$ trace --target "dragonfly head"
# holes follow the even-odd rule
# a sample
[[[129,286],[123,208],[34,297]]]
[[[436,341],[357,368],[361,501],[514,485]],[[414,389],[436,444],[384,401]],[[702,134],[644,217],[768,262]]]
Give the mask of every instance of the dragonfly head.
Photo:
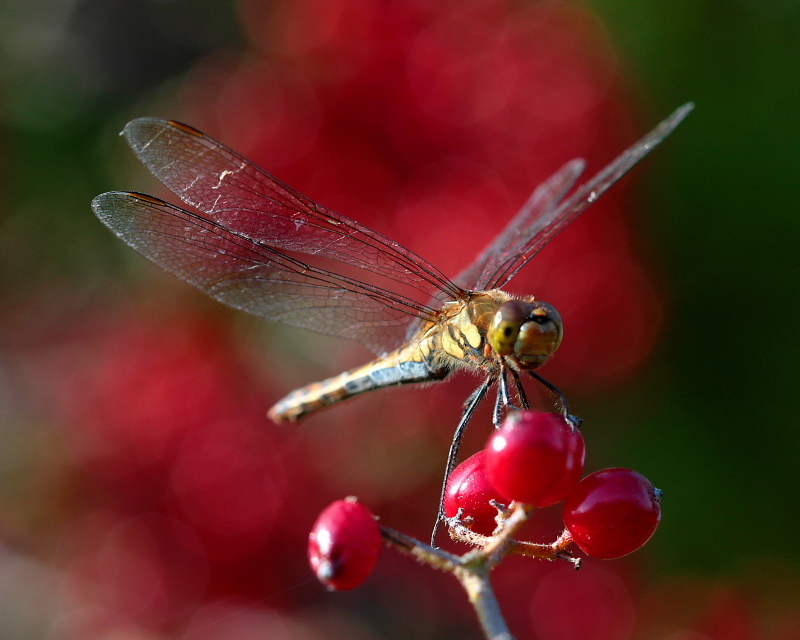
[[[488,331],[487,336],[490,345],[497,354],[503,356],[513,356],[522,369],[533,369],[545,363],[560,345],[563,335],[563,325],[560,315],[555,308],[544,302],[532,300],[511,300],[499,305]]]

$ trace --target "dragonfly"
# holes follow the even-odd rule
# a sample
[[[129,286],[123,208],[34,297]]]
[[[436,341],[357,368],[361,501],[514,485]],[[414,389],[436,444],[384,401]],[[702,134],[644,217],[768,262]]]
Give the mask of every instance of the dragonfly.
[[[356,340],[378,356],[368,364],[293,391],[271,408],[268,415],[275,422],[295,422],[323,408],[363,393],[390,386],[443,380],[455,371],[465,369],[481,375],[484,379],[466,401],[448,455],[444,484],[457,462],[459,442],[475,410],[493,386],[497,386],[493,420],[498,425],[504,410],[515,406],[513,395],[524,408],[529,405],[519,376],[530,375],[554,395],[564,416],[577,424],[562,393],[535,371],[550,359],[563,339],[563,321],[554,307],[531,296],[512,295],[503,289],[534,255],[672,132],[694,107],[688,102],[586,182],[575,188],[586,164],[581,158],[570,161],[539,186],[509,224],[460,275],[452,280],[419,255],[359,223],[319,205],[220,142],[190,126],[171,120],[140,118],[129,122],[122,132],[137,157],[176,196],[192,209],[180,207],[155,197],[137,192],[111,192],[98,195],[91,204],[95,214],[110,230],[139,253],[222,303],[264,318],[324,334]],[[437,526],[443,516],[441,502]]]

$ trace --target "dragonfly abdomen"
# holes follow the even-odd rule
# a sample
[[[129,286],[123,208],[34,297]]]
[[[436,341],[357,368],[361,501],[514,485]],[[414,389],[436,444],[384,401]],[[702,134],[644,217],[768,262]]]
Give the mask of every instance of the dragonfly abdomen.
[[[320,409],[362,393],[376,389],[403,384],[426,382],[441,380],[448,374],[449,368],[437,365],[427,340],[408,345],[368,364],[316,383],[310,384],[294,391],[276,403],[268,412],[269,418],[276,422],[295,422]]]

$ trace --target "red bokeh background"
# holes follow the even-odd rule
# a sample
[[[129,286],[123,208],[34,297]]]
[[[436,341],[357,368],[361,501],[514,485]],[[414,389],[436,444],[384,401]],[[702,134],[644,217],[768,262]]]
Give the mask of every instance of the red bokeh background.
[[[265,418],[269,405],[295,386],[325,377],[369,358],[359,347],[279,327],[262,328],[201,299],[185,285],[148,269],[138,301],[111,299],[17,330],[15,349],[26,358],[19,377],[43,399],[42,413],[57,427],[59,457],[35,491],[49,507],[7,524],[10,546],[36,529],[39,548],[51,549],[59,573],[53,638],[274,638],[481,637],[461,592],[448,577],[430,573],[387,551],[374,578],[354,594],[330,596],[314,581],[305,559],[306,533],[324,504],[355,493],[387,524],[425,539],[432,524],[447,445],[463,401],[477,381],[466,376],[423,390],[392,388],[329,410],[298,427],[275,426]],[[583,156],[594,173],[637,138],[624,81],[604,32],[590,12],[573,2],[307,0],[279,3],[240,0],[237,11],[248,42],[245,52],[219,51],[198,62],[179,91],[184,120],[228,144],[310,197],[395,239],[454,277],[492,239],[539,184],[569,159]],[[596,204],[516,277],[509,289],[543,298],[558,307],[565,321],[565,344],[541,373],[572,395],[599,393],[634,376],[653,349],[661,324],[662,302],[629,231],[626,180]],[[608,640],[658,636],[661,594],[641,590],[634,558],[607,566],[589,561],[578,575],[564,566],[512,559],[498,570],[496,590],[518,638]],[[706,600],[694,599],[707,585],[683,585],[670,602],[691,603],[681,638],[752,638],[754,606],[722,588]],[[548,510],[528,530],[532,538],[553,539],[561,528],[557,510]],[[485,440],[490,425],[486,410],[476,418],[474,444]],[[780,619],[771,638],[791,638],[791,621]]]

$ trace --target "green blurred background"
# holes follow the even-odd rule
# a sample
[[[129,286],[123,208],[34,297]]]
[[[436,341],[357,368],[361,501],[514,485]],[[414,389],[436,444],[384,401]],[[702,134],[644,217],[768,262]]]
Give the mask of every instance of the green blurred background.
[[[795,0],[661,1],[594,0],[587,4],[608,40],[640,133],[686,101],[694,101],[697,109],[649,163],[636,186],[632,217],[648,270],[664,299],[664,326],[654,354],[636,376],[596,393],[580,388],[571,399],[591,430],[586,434],[593,467],[629,466],[642,472],[665,490],[664,523],[629,575],[642,588],[641,617],[658,618],[643,637],[795,638],[800,624],[799,480],[800,286],[800,216],[796,214],[800,129],[800,3]],[[0,477],[0,528],[9,534],[3,593],[13,592],[14,577],[43,586],[36,599],[9,607],[7,629],[0,619],[0,638],[34,637],[53,611],[61,571],[54,548],[63,545],[59,525],[82,489],[59,490],[66,458],[50,404],[30,382],[42,362],[65,357],[62,336],[92,330],[81,310],[111,304],[126,307],[130,290],[146,298],[152,275],[93,218],[88,204],[96,194],[115,188],[147,189],[144,175],[116,135],[128,117],[171,114],[186,97],[187,77],[202,85],[204,68],[248,47],[234,5],[222,0],[67,2],[33,0],[0,4]],[[734,626],[680,627],[681,605],[666,605],[660,615],[648,598],[664,601],[677,592],[688,592],[684,604],[733,593],[718,615]],[[254,361],[276,345],[249,324],[242,332]],[[13,563],[39,562],[42,574],[10,570]],[[689,627],[698,635],[668,636]],[[226,315],[222,323],[242,322]]]
[[[690,98],[698,104],[681,142],[670,149],[669,165],[652,173],[646,198],[648,213],[639,217],[640,226],[657,247],[669,294],[666,331],[646,394],[658,409],[644,420],[630,443],[630,455],[646,455],[662,469],[678,471],[681,504],[670,517],[676,520],[663,549],[671,566],[728,573],[749,562],[763,562],[763,552],[777,543],[790,571],[796,569],[797,553],[790,541],[797,539],[797,470],[800,439],[797,433],[798,338],[793,326],[798,304],[798,221],[794,199],[798,161],[800,84],[796,80],[800,65],[800,3],[760,1],[669,3],[593,2],[646,104],[672,104]],[[623,413],[635,414],[637,405],[627,405]]]

